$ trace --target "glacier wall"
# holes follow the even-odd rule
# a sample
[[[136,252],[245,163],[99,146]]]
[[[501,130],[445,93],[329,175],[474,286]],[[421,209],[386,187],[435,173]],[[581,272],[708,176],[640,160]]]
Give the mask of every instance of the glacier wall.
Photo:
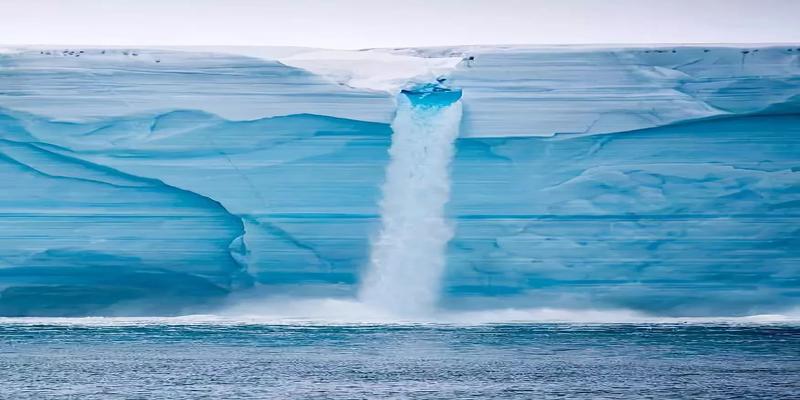
[[[0,56],[0,315],[165,314],[207,309],[233,293],[257,286],[272,294],[353,297],[369,256],[369,242],[379,230],[378,208],[395,106],[394,93],[348,87],[332,78],[260,58],[191,51],[96,49],[35,49]],[[788,46],[755,48],[547,49],[497,47],[393,50],[402,56],[465,58],[447,77],[448,83],[463,89],[464,116],[452,170],[452,197],[446,212],[455,223],[455,235],[448,248],[442,305],[449,308],[498,307],[623,307],[664,315],[732,315],[783,311],[800,305],[800,165],[798,95],[800,91],[800,50]]]

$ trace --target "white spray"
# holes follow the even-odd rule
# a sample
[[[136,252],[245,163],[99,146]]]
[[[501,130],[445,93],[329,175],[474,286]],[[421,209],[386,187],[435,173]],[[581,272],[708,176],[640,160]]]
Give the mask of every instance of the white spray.
[[[460,101],[444,106],[413,105],[401,94],[396,117],[392,125],[393,131],[389,163],[383,188],[383,198],[380,204],[382,226],[379,234],[372,244],[370,264],[361,288],[360,299],[367,305],[402,315],[422,315],[432,311],[437,301],[446,260],[446,247],[453,234],[453,229],[444,217],[444,208],[450,197],[450,185],[449,166],[453,157],[454,143],[458,133],[462,112]]]

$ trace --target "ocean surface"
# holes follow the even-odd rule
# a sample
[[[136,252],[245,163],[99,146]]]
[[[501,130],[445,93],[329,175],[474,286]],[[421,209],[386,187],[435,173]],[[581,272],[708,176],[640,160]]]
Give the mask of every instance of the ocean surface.
[[[256,398],[351,399],[402,398],[459,399],[481,398],[562,399],[797,399],[800,395],[800,325],[775,323],[541,324],[435,325],[276,325],[245,323],[171,323],[167,320],[83,323],[78,320],[45,320],[5,319],[0,322],[0,399],[146,399]]]

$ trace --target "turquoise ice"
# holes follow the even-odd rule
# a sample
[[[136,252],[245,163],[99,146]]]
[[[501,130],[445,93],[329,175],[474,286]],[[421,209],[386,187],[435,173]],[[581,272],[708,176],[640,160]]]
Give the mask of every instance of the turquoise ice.
[[[354,298],[379,225],[380,191],[388,158],[396,93],[349,87],[327,77],[272,61],[233,55],[139,49],[136,57],[88,48],[81,58],[57,55],[62,49],[38,49],[0,57],[0,315],[168,314],[206,311],[251,288],[270,294]],[[463,120],[451,170],[452,191],[445,213],[456,229],[448,247],[440,304],[444,308],[536,307],[625,308],[660,315],[739,315],[783,312],[800,306],[800,62],[800,51],[786,46],[753,48],[697,47],[618,49],[455,48],[413,50],[418,57],[460,56],[466,59],[445,77],[448,85],[462,90]]]

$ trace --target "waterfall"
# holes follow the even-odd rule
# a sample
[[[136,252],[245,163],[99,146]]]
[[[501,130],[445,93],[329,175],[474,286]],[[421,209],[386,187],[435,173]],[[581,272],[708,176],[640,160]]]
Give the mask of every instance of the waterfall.
[[[370,264],[362,283],[360,298],[365,304],[401,315],[417,315],[427,313],[435,307],[441,287],[441,281],[446,261],[446,247],[453,234],[453,229],[444,216],[444,209],[450,195],[449,167],[454,154],[454,142],[458,134],[462,111],[459,92],[446,91],[438,93],[426,93],[422,95],[404,94],[399,96],[397,113],[392,125],[393,132],[389,163],[382,191],[381,211],[381,229],[371,248]]]

